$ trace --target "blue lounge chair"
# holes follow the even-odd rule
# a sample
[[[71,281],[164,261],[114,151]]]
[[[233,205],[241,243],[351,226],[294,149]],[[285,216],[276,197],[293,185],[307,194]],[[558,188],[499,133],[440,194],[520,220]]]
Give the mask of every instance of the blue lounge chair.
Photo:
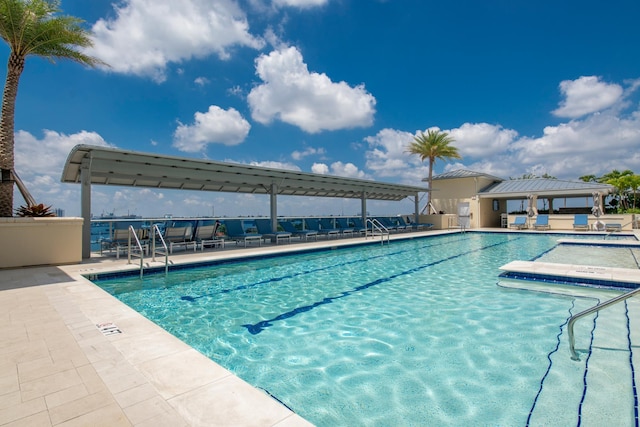
[[[354,231],[354,228],[350,226],[346,218],[336,218],[336,222],[339,229],[343,236],[346,235],[353,235]]]
[[[573,229],[576,230],[589,230],[588,218],[588,214],[575,214],[574,217]]]
[[[523,229],[524,229],[528,228],[527,223],[527,217],[525,216],[519,216],[515,218],[514,222],[510,224],[510,228]]]
[[[285,231],[273,231],[270,219],[257,219],[254,221],[257,228],[258,233],[261,234],[264,239],[269,239],[276,242],[276,246],[280,240],[287,240],[290,244],[291,240],[292,233]]]
[[[350,221],[352,221],[354,225],[354,232],[356,232],[360,234],[365,234],[367,230],[367,228],[363,223],[362,219],[360,218],[354,218]]]
[[[241,220],[225,220],[224,222],[226,229],[227,234],[230,239],[235,241],[236,245],[241,241],[243,242],[246,248],[247,242],[257,241],[261,247],[262,239],[262,235],[258,233],[247,233],[245,232],[243,224]]]
[[[432,229],[435,225],[432,223],[420,223],[410,222],[403,216],[401,216],[400,219],[401,224],[405,226],[407,229],[411,229],[417,231],[428,229]]]
[[[396,224],[392,222],[390,218],[386,217],[379,217],[377,218],[376,218],[387,230],[392,231],[404,231],[406,228],[406,226]]]
[[[550,229],[550,227],[548,221],[548,215],[544,214],[545,215],[542,214],[538,215],[534,224],[533,223],[533,228],[537,230],[546,230]]]
[[[316,242],[318,237],[318,232],[314,230],[297,230],[294,224],[289,221],[280,221],[279,223],[283,230],[290,233],[295,237],[299,237],[301,240],[304,236],[304,240],[307,241],[309,237],[315,237]]]
[[[605,231],[609,232],[618,231],[622,231],[622,224],[618,223],[606,223],[605,226]]]
[[[340,232],[336,229],[332,227],[326,228],[321,226],[320,220],[316,218],[306,218],[305,220],[308,229],[312,230],[317,231],[319,235],[323,235],[329,238],[332,236],[338,237]]]

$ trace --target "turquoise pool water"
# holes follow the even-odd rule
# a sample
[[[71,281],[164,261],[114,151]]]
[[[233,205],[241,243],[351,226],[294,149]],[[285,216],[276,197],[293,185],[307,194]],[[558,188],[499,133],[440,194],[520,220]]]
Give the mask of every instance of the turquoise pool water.
[[[587,363],[571,361],[567,353],[560,354],[562,330],[569,316],[594,305],[602,295],[595,289],[592,296],[583,297],[509,289],[497,285],[500,266],[517,259],[533,260],[556,245],[557,235],[533,235],[510,233],[465,233],[352,248],[254,260],[177,271],[170,274],[97,281],[98,285],[176,336],[253,385],[265,389],[304,418],[319,426],[462,425],[579,425],[586,422],[584,399]],[[590,349],[595,321],[576,325],[577,348]],[[615,399],[638,403],[628,378]],[[615,425],[635,425],[633,410],[616,420]],[[621,362],[612,369],[627,372],[629,362]],[[597,413],[586,424],[596,425],[603,420]],[[576,384],[569,394],[565,384]]]

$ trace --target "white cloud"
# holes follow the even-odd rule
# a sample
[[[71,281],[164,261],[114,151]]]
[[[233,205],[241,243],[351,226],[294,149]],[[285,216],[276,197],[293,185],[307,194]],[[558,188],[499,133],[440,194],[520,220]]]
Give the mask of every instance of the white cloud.
[[[413,185],[418,185],[423,177],[428,173],[428,166],[422,163],[418,156],[412,155],[407,152],[407,148],[409,144],[413,139],[415,135],[408,132],[391,129],[386,128],[380,131],[374,136],[364,138],[369,146],[369,150],[365,152],[366,163],[366,167],[374,172],[375,176],[383,179],[396,178],[405,183]]]
[[[368,179],[368,175],[363,171],[359,170],[357,166],[349,162],[345,163],[338,161],[331,164],[331,169],[332,175],[334,175],[351,178]]]
[[[196,112],[194,115],[194,122],[191,126],[180,123],[175,132],[173,146],[184,152],[197,152],[204,151],[209,143],[221,143],[225,145],[236,145],[242,143],[248,134],[251,127],[249,123],[242,117],[238,111],[232,108],[224,110],[219,107],[211,105],[206,113]]]
[[[279,169],[297,171],[302,171],[297,165],[290,163],[286,162],[270,161],[255,161],[248,164],[255,166],[266,167],[268,168]]]
[[[623,94],[623,88],[617,84],[610,84],[603,82],[596,76],[583,76],[575,80],[565,80],[560,83],[560,90],[565,98],[561,103],[559,108],[552,112],[559,117],[576,118],[611,107],[613,105],[620,100]]]
[[[256,61],[256,72],[264,83],[252,89],[247,98],[252,112],[253,119],[266,125],[276,119],[299,127],[308,133],[316,133],[325,130],[333,130],[371,126],[375,112],[375,98],[365,90],[364,85],[352,87],[345,82],[334,83],[326,74],[309,72],[300,52],[294,47],[274,51],[267,55],[261,55]]]
[[[289,7],[308,8],[320,6],[327,4],[329,0],[273,0],[273,5],[281,7],[285,6]]]
[[[15,133],[15,168],[20,178],[24,181],[25,185],[37,202],[52,205],[56,208],[71,209],[79,210],[79,185],[66,184],[60,183],[64,164],[72,148],[79,144],[83,144],[107,147],[111,146],[98,134],[94,132],[82,131],[74,134],[68,135],[49,130],[43,130],[44,137],[40,139],[26,131],[21,130]],[[21,198],[16,200],[16,204],[22,204]]]
[[[457,148],[462,157],[469,156],[473,157],[490,156],[500,153],[505,152],[518,135],[516,131],[485,123],[478,123],[474,124],[466,123],[461,126],[447,132],[455,139],[451,145]]]
[[[321,148],[308,147],[301,151],[296,150],[291,153],[291,157],[295,160],[300,160],[306,157],[313,155],[324,155],[325,153],[325,149],[321,147]]]
[[[209,79],[208,79],[205,77],[197,77],[194,81],[195,84],[199,86],[204,86],[210,83]]]
[[[329,166],[323,163],[314,163],[311,169],[313,173],[319,174],[328,175],[328,174],[338,176],[352,178],[367,179],[371,179],[364,171],[359,170],[357,166],[350,162],[346,163],[340,162],[342,161],[338,161],[333,163]]]
[[[311,168],[311,172],[318,174],[328,174],[329,172],[329,168],[326,164],[322,163],[314,163]]]
[[[196,57],[205,57],[215,53],[223,60],[230,58],[230,48],[234,46],[245,46],[256,49],[262,48],[265,42],[249,34],[249,27],[245,14],[234,0],[218,0],[214,2],[207,0],[126,0],[114,6],[116,16],[112,19],[100,19],[93,26],[94,46],[86,52],[101,59],[111,66],[108,70],[120,73],[151,77],[158,82],[166,80],[166,68],[169,63],[177,63]]]

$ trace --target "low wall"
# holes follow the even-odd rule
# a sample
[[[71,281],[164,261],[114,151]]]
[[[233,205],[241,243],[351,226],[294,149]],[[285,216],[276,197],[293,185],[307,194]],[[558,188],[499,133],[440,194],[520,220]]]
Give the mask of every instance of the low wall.
[[[627,231],[632,230],[632,222],[637,219],[638,215],[630,214],[609,214],[599,217],[599,218],[592,215],[588,215],[588,222],[590,229],[594,229],[593,224],[599,221],[605,224],[619,224],[622,226],[622,230]],[[573,230],[574,215],[568,215],[558,214],[556,215],[549,215],[549,229],[554,230]],[[510,224],[514,222],[516,217],[527,216],[523,214],[515,215],[509,214],[507,224]],[[533,224],[537,221],[535,216],[528,219],[529,228],[533,228]]]
[[[56,265],[82,262],[82,218],[66,218],[44,217],[42,218],[0,218],[0,268],[6,268],[45,265]]]

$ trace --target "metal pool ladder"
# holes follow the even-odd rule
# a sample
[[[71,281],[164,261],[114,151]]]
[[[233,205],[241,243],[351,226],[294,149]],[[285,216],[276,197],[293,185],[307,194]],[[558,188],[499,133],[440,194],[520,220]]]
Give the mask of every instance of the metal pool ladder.
[[[380,235],[381,239],[381,243],[383,246],[385,235],[386,237],[387,244],[389,244],[389,236],[390,232],[384,225],[374,218],[374,219],[366,219],[367,226],[365,230],[365,238],[367,238],[369,231],[368,224],[371,224],[371,233],[372,237],[374,236],[376,231]]]
[[[580,360],[575,350],[574,323],[581,318],[625,300],[635,295],[640,293],[640,287],[631,291],[597,305],[574,315],[568,320],[568,332],[569,346],[572,360]]]

